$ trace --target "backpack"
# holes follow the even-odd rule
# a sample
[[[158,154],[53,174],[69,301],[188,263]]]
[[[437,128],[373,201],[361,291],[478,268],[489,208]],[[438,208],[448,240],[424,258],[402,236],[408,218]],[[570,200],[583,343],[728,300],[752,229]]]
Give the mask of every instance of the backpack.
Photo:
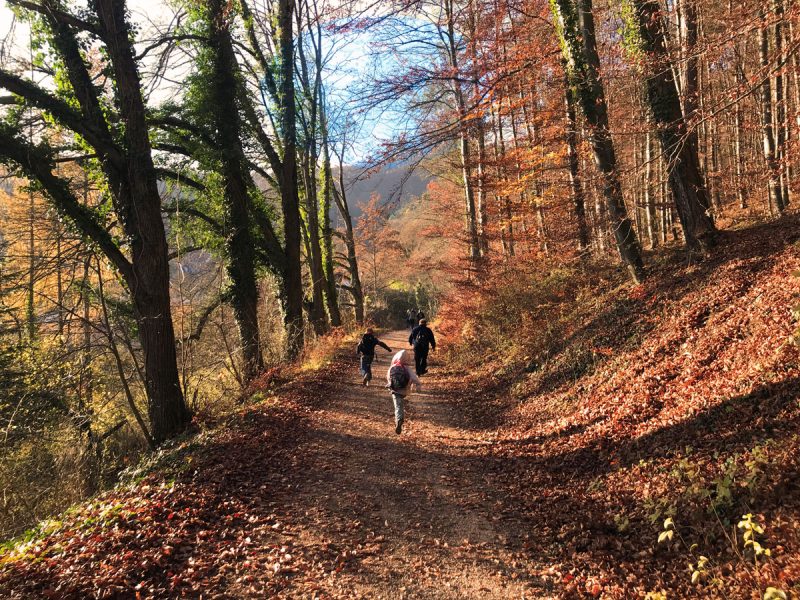
[[[409,375],[406,369],[403,365],[398,364],[391,367],[389,373],[389,378],[390,382],[389,387],[392,391],[398,391],[407,387],[409,383],[410,379]]]
[[[417,334],[417,335],[413,340],[413,346],[416,350],[421,347],[426,347],[429,345],[429,341],[427,331],[421,329]]]

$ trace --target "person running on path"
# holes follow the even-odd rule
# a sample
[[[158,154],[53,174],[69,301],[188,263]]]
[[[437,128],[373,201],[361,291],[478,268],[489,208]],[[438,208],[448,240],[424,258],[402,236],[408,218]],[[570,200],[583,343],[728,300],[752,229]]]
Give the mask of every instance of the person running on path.
[[[421,323],[421,321],[425,319],[425,314],[420,310],[418,310],[416,316],[414,323],[416,325],[420,323]]]
[[[371,366],[374,359],[376,346],[380,346],[389,352],[393,352],[391,348],[374,336],[373,328],[367,328],[365,333],[362,337],[357,347],[357,353],[360,357],[360,372],[362,376],[362,385],[367,386],[372,378]]]
[[[411,354],[408,350],[401,350],[393,357],[386,376],[387,382],[387,386],[391,393],[394,407],[395,419],[395,434],[401,434],[404,421],[404,405],[406,397],[410,394],[412,384],[414,384],[418,393],[422,389],[420,380],[411,368],[413,361]]]
[[[427,358],[430,349],[435,350],[436,346],[435,338],[431,329],[427,327],[427,322],[424,318],[420,320],[419,325],[413,329],[409,338],[409,344],[413,346],[415,363],[416,374],[421,376],[427,372]]]
[[[413,308],[408,310],[407,322],[407,326],[408,326],[410,330],[414,328],[417,323],[417,309]]]

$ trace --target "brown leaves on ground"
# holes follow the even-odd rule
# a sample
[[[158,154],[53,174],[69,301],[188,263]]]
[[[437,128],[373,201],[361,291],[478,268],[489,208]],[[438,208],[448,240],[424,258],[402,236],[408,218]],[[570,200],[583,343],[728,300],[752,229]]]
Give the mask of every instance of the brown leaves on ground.
[[[800,232],[796,216],[778,222],[724,234],[726,239],[705,262],[689,267],[678,253],[653,269],[644,285],[633,287],[609,281],[595,283],[591,294],[574,294],[534,315],[530,328],[520,328],[518,340],[536,336],[548,323],[565,322],[559,346],[527,373],[518,365],[512,374],[497,379],[484,370],[479,374],[485,383],[470,408],[475,420],[502,423],[489,446],[500,467],[490,486],[506,491],[508,506],[536,535],[529,554],[536,561],[544,552],[563,560],[561,594],[591,597],[596,590],[604,598],[643,597],[647,591],[666,590],[668,597],[761,598],[769,586],[797,594],[800,589],[800,402],[800,357],[791,337],[798,325],[790,312],[800,299]],[[754,561],[735,525],[743,514],[754,512],[764,520],[764,545],[774,549],[771,559]],[[657,544],[662,522],[671,515],[683,540]],[[708,571],[693,585],[691,565],[696,565],[700,556],[710,557]],[[578,305],[577,296],[592,305]]]
[[[797,349],[786,342],[795,326],[789,310],[797,301],[798,282],[790,275],[800,267],[796,220],[731,234],[710,260],[695,266],[666,261],[643,286],[598,285],[593,304],[540,367],[526,372],[522,363],[501,379],[490,377],[491,364],[447,374],[436,353],[423,392],[410,398],[404,434],[394,435],[391,402],[381,383],[388,360],[375,363],[373,386],[360,387],[355,357],[342,355],[321,371],[301,373],[290,383],[275,382],[275,395],[243,412],[235,421],[192,442],[164,469],[131,486],[110,492],[68,514],[47,533],[7,554],[0,572],[0,595],[15,598],[315,597],[324,598],[639,598],[662,589],[669,597],[761,598],[769,585],[795,595],[800,585],[800,537],[798,445],[800,370]],[[756,561],[745,547],[735,522],[747,511],[764,528],[758,539],[773,555]],[[569,313],[574,294],[549,300],[543,319]],[[672,517],[677,535],[659,545],[657,540],[665,517]],[[404,347],[405,331],[383,338],[393,347]],[[591,363],[573,371],[577,357],[591,356]],[[701,554],[710,560],[691,582]],[[526,322],[536,328],[538,315],[527,315]]]

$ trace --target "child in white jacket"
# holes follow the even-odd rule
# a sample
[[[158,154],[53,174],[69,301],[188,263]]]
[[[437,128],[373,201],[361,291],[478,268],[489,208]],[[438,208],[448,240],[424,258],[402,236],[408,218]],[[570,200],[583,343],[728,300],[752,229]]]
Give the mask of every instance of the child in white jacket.
[[[412,353],[407,350],[401,350],[395,354],[387,371],[387,386],[391,391],[395,414],[396,434],[401,434],[404,418],[404,401],[406,397],[411,391],[412,384],[416,386],[417,391],[421,391],[421,382],[414,369],[414,357]],[[402,373],[399,369],[405,370],[405,377]],[[401,384],[405,381],[404,385]]]

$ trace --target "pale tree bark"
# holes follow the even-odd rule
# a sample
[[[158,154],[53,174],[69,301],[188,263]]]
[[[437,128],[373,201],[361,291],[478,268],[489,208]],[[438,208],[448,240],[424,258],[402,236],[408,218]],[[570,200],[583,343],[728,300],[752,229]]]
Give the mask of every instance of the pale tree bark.
[[[787,149],[786,106],[785,79],[782,68],[776,72],[774,79],[774,102],[775,152],[779,170],[778,180],[782,206],[786,208],[789,202],[788,183],[786,168],[788,162]],[[775,23],[773,29],[773,36],[775,60],[783,64],[786,58],[784,50],[784,11],[783,0],[772,0]]]
[[[737,201],[740,208],[747,209],[747,193],[745,181],[745,154],[743,150],[744,138],[743,134],[744,128],[744,113],[742,100],[734,105],[734,155],[736,183],[735,182]],[[736,59],[735,70],[736,89],[740,92],[745,89],[746,79],[744,72],[744,68],[739,45],[737,44],[735,48],[735,55]]]
[[[501,242],[505,257],[511,257],[516,254],[513,218],[510,197],[501,192],[495,194],[500,216],[498,220],[500,226]],[[506,154],[502,118],[498,108],[492,106],[491,113],[494,126],[493,146],[496,168],[496,178],[495,187],[501,187],[505,180],[505,173],[502,167]]]
[[[578,128],[574,94],[567,81],[564,88],[566,123],[566,137],[571,197],[576,217],[578,234],[578,251],[583,254],[589,248],[589,232],[586,219],[585,198],[579,165]]]
[[[465,224],[468,246],[468,253],[473,269],[480,258],[480,242],[478,236],[477,217],[472,169],[472,157],[470,145],[470,128],[467,122],[468,112],[464,91],[459,76],[458,38],[456,32],[454,7],[453,0],[444,0],[443,5],[446,19],[445,30],[448,60],[453,73],[451,81],[452,92],[456,103],[458,125],[458,139],[465,198]]]
[[[652,136],[650,131],[647,131],[645,139],[644,152],[645,169],[644,172],[643,191],[648,237],[651,248],[655,248],[658,244],[658,222],[655,207],[655,201],[652,186],[653,160],[652,149]]]

